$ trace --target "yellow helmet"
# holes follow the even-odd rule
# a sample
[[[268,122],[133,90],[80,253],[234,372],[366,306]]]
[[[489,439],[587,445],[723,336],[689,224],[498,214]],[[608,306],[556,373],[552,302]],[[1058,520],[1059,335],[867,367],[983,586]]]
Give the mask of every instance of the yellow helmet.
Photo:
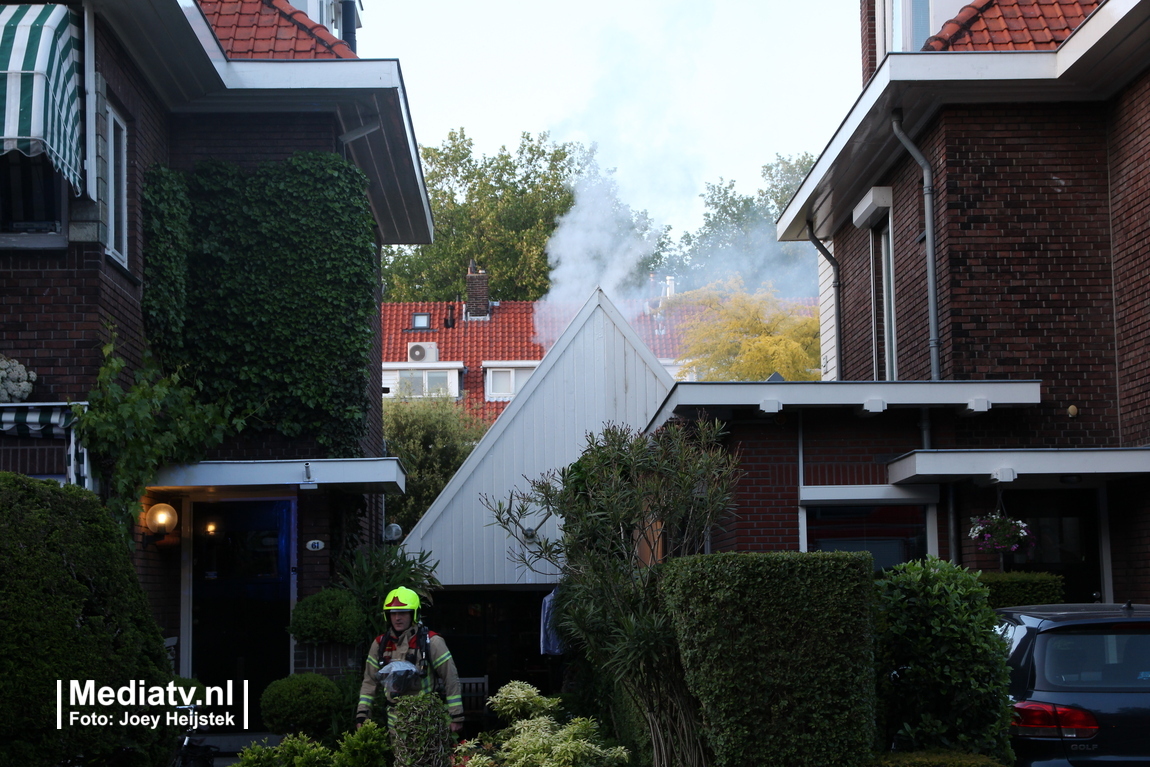
[[[385,613],[392,611],[413,611],[417,618],[420,605],[420,598],[416,592],[406,587],[399,587],[389,592],[386,597],[382,608]]]

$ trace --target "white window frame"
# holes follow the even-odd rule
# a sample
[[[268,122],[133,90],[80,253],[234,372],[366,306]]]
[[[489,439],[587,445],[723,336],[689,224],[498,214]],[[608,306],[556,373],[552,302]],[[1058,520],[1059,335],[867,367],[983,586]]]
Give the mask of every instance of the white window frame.
[[[799,488],[798,526],[799,530],[799,547],[802,552],[810,551],[808,536],[807,507],[849,506],[904,505],[924,506],[925,510],[926,546],[928,555],[938,556],[940,548],[938,521],[938,509],[940,494],[939,485],[919,485],[907,486],[885,485],[859,485],[815,486],[804,485]],[[956,546],[962,545],[957,541],[950,541],[952,556]]]
[[[106,173],[104,181],[104,192],[107,214],[107,239],[105,244],[106,252],[122,265],[128,267],[128,238],[127,193],[128,155],[127,151],[128,135],[127,123],[112,105],[108,105],[106,112]],[[120,130],[117,141],[117,126]]]
[[[431,363],[383,363],[383,386],[390,390],[382,395],[386,399],[392,399],[401,396],[400,377],[402,373],[419,372],[423,374],[423,392],[418,394],[402,393],[403,397],[419,398],[444,395],[427,394],[427,373],[432,372],[447,372],[448,376],[447,382],[448,386],[447,396],[457,399],[461,396],[461,375],[464,369],[463,362],[445,362]]]
[[[511,401],[523,388],[538,366],[539,361],[483,361],[484,374],[484,396],[486,402]],[[508,393],[497,393],[493,391],[493,382],[494,374],[499,372],[510,373],[512,381],[512,391]],[[520,380],[520,371],[528,371],[526,379]]]

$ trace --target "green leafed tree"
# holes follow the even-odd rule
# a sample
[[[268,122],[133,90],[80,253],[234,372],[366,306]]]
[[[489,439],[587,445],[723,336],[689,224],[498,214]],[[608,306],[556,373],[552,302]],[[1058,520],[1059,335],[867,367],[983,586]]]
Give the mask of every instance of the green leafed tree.
[[[654,767],[703,767],[709,763],[697,706],[687,687],[671,618],[661,603],[659,587],[665,571],[658,565],[666,559],[704,552],[712,528],[731,512],[737,475],[736,458],[722,446],[723,433],[718,423],[690,424],[673,423],[649,435],[608,425],[600,435],[589,435],[582,456],[571,466],[529,482],[529,490],[513,492],[508,502],[488,503],[498,523],[522,544],[521,562],[530,567],[545,565],[563,573],[561,606],[557,608],[561,629],[575,645],[572,649],[638,707],[647,726]],[[537,533],[551,515],[562,521],[562,536],[554,540]]]
[[[406,491],[404,495],[389,497],[387,501],[387,514],[389,521],[397,523],[407,532],[412,529],[470,453],[487,428],[487,423],[469,413],[453,399],[445,397],[426,397],[422,398],[398,398],[384,402],[384,433],[389,453],[400,458],[406,471]]]
[[[683,346],[680,359],[681,375],[703,381],[763,381],[776,372],[788,380],[819,380],[819,318],[810,309],[779,299],[772,290],[764,288],[756,292],[748,292],[737,277],[723,283],[718,283],[677,295],[664,305],[664,311],[678,312],[682,318]]]
[[[717,183],[708,183],[703,198],[705,207],[703,224],[696,231],[683,234],[666,259],[666,268],[675,275],[681,288],[694,289],[716,281],[741,276],[750,284],[771,283],[780,295],[788,297],[814,296],[817,292],[817,254],[810,243],[781,243],[777,241],[775,222],[815,161],[811,155],[805,153],[791,157],[777,155],[774,162],[763,166],[762,173],[764,184],[755,194],[745,195],[737,191],[734,180],[721,180]]]
[[[554,143],[545,132],[534,136],[524,132],[514,153],[503,146],[495,155],[475,157],[471,140],[462,128],[451,132],[439,147],[422,147],[421,154],[435,226],[435,242],[429,245],[384,247],[382,261],[385,301],[449,301],[465,294],[465,274],[472,259],[487,270],[492,300],[535,300],[546,294],[550,285],[546,246],[559,218],[574,205],[573,183],[591,164],[593,152],[577,143]]]

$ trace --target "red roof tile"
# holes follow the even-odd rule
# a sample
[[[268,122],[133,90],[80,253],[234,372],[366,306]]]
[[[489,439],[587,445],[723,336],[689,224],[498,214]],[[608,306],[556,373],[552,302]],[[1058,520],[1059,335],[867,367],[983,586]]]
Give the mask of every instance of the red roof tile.
[[[483,361],[519,361],[540,360],[579,310],[581,306],[559,307],[548,305],[549,310],[536,315],[536,303],[504,301],[493,307],[488,320],[463,320],[464,302],[419,302],[385,303],[381,305],[384,362],[407,362],[407,343],[422,341],[436,343],[439,361],[462,362],[466,368],[464,379],[465,403],[469,410],[491,422],[506,407],[507,402],[485,402]],[[673,359],[679,355],[680,341],[677,322],[661,314],[646,311],[648,301],[620,301],[617,306],[658,359]],[[412,319],[415,313],[428,313],[431,317],[431,329],[413,330]],[[448,316],[454,316],[454,327],[445,327]]]
[[[945,23],[938,34],[929,38],[923,46],[923,51],[969,51],[1054,50],[1071,34],[1099,4],[1102,0],[975,0],[971,4],[964,6],[955,18]]]
[[[229,59],[350,59],[358,58],[346,43],[338,39],[324,26],[312,20],[303,12],[284,0],[196,0]]]

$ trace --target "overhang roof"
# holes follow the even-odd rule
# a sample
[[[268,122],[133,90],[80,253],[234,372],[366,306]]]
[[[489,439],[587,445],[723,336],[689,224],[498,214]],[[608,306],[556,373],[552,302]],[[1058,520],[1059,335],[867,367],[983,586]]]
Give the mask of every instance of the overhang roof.
[[[148,489],[152,491],[212,490],[226,488],[305,490],[331,486],[351,492],[364,493],[376,493],[391,490],[404,491],[406,474],[398,458],[353,458],[343,459],[236,461],[207,461],[163,468]]]
[[[777,227],[779,240],[806,240],[808,219],[815,221],[815,235],[825,239],[851,220],[853,207],[906,152],[890,128],[894,109],[902,109],[904,129],[912,138],[925,129],[940,109],[948,104],[1017,103],[1107,100],[1150,65],[1150,0],[1110,0],[1100,5],[1056,51],[974,51],[895,53],[888,54],[781,215]]]
[[[888,481],[895,485],[943,483],[966,479],[989,483],[1024,483],[1029,479],[1043,480],[1053,476],[1076,478],[1076,482],[1088,478],[1116,478],[1150,473],[1150,448],[1137,448],[958,450],[918,450],[899,457],[888,464]]]
[[[805,408],[853,408],[864,414],[877,414],[891,408],[954,408],[966,414],[984,413],[995,407],[1026,406],[1040,403],[1040,381],[847,381],[781,382],[677,382],[648,426],[648,431],[664,423],[676,414],[692,416],[697,409],[734,408],[756,408],[766,414]]]
[[[174,113],[237,113],[318,112],[336,115],[350,159],[368,175],[368,196],[385,244],[418,244],[432,241],[432,218],[399,62],[392,59],[229,59],[195,0],[89,0],[94,12],[111,28],[167,107]]]

